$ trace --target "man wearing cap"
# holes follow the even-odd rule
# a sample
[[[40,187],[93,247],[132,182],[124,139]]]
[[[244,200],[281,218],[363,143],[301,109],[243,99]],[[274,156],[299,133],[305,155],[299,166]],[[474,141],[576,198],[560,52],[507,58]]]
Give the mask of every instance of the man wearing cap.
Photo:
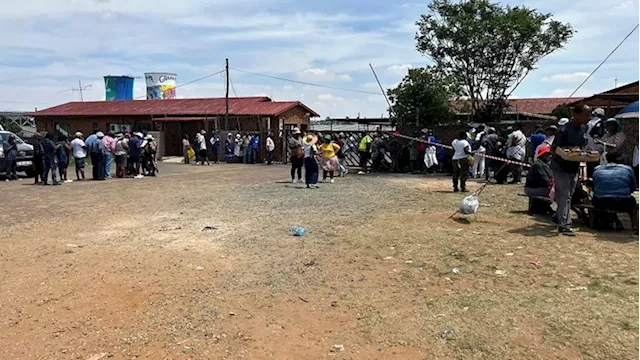
[[[551,166],[554,176],[556,200],[558,207],[558,232],[563,235],[568,236],[576,236],[571,227],[572,223],[570,215],[571,203],[572,197],[575,191],[578,180],[579,162],[565,160],[558,156],[553,156]],[[556,134],[553,142],[551,146],[551,151],[554,155],[558,147],[567,149],[582,148],[586,145],[585,131],[584,126],[590,119],[590,107],[585,104],[579,104],[573,107],[573,115],[572,120],[561,128]]]
[[[551,157],[551,151],[549,147],[539,147],[537,154],[537,158],[527,175],[524,190],[525,194],[529,197],[537,197],[548,198],[550,186],[553,178],[553,173],[548,163]],[[551,202],[548,200],[537,206],[533,206],[532,209],[536,213],[541,212],[539,213],[549,214]],[[534,200],[532,203],[536,205],[542,201]],[[543,211],[536,211],[534,210],[539,208]]]
[[[527,140],[521,129],[523,127],[518,123],[514,125],[514,130],[511,134],[509,140],[507,140],[508,147],[506,153],[507,159],[518,162],[523,162],[526,154],[526,148],[525,148]],[[517,164],[509,164],[513,179],[509,184],[519,184],[521,181],[522,166]]]
[[[74,136],[74,140],[71,141],[71,145],[75,164],[75,168],[77,180],[85,180],[85,175],[84,171],[85,167],[86,153],[87,146],[83,139],[83,134],[80,132],[76,132]]]
[[[605,116],[605,111],[601,108],[595,108],[591,114],[591,118],[588,122],[586,126],[586,131],[585,135],[587,140],[586,149],[591,150],[596,150],[600,149],[598,141],[605,135],[605,124],[604,120]],[[591,178],[595,169],[598,164],[597,162],[587,162],[587,177]]]
[[[199,134],[197,135],[196,136],[196,146],[197,146],[199,150],[198,154],[200,162],[201,160],[201,165],[204,165],[206,160],[207,165],[210,165],[208,158],[207,149],[207,144],[205,136],[206,132],[205,130],[201,130]],[[197,165],[198,160],[197,158],[196,163]]]
[[[105,159],[108,152],[103,142],[104,134],[100,131],[95,134],[97,138],[89,146],[89,150],[93,166],[92,170],[93,180],[105,180]]]
[[[141,150],[140,146],[142,142],[143,135],[139,132],[135,132],[129,141],[130,157],[131,169],[133,177],[139,178],[143,176],[140,173],[140,164]]]

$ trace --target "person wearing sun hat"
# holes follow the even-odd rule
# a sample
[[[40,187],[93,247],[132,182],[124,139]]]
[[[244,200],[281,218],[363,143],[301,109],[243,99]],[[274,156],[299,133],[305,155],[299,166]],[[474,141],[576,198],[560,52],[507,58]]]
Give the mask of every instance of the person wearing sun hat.
[[[332,136],[327,134],[323,137],[324,143],[318,147],[322,155],[321,160],[321,166],[323,170],[323,182],[326,182],[327,175],[329,175],[331,184],[334,182],[334,172],[339,170],[339,163],[337,155],[340,149],[340,146],[332,141]]]
[[[318,153],[318,149],[316,145],[318,139],[315,134],[309,133],[302,138],[302,147],[304,154],[304,160],[306,187],[309,188],[317,188],[318,176],[318,165],[315,158]]]

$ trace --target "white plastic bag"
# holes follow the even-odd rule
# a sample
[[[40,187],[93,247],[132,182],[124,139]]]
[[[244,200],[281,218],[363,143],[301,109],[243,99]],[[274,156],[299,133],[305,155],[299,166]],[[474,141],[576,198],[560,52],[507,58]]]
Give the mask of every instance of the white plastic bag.
[[[476,214],[479,204],[478,197],[475,195],[470,195],[463,199],[463,200],[460,205],[458,212],[461,214],[467,215],[472,214]]]

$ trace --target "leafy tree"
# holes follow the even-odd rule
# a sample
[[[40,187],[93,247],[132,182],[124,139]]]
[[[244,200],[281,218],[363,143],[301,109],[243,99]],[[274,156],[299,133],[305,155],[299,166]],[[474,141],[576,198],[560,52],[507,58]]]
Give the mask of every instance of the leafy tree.
[[[551,114],[554,116],[559,119],[564,118],[569,118],[570,116],[570,109],[568,105],[564,104],[558,106],[553,110]]]
[[[455,97],[457,90],[450,77],[443,76],[431,67],[409,69],[408,73],[396,88],[386,91],[393,106],[389,111],[395,116],[395,124],[399,126],[414,125],[418,120],[419,126],[429,126],[449,122],[455,119],[450,107],[450,102]]]
[[[523,6],[504,6],[484,0],[471,0],[459,2],[448,0],[433,0],[429,6],[429,12],[421,17],[416,23],[419,27],[416,37],[418,50],[434,61],[437,67],[444,75],[453,77],[462,89],[462,95],[468,98],[476,121],[499,120],[504,110],[509,88],[513,91],[534,67],[537,62],[545,56],[563,47],[572,36],[574,32],[571,26],[551,19],[551,14],[544,14]]]

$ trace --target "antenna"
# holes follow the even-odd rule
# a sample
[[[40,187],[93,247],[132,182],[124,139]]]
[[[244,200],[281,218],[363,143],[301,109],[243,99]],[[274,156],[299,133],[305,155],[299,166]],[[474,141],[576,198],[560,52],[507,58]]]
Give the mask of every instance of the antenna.
[[[57,92],[60,93],[70,91],[74,92],[79,92],[80,94],[81,101],[83,102],[83,93],[81,92],[88,90],[92,88],[92,86],[91,84],[83,86],[82,87],[81,80],[79,80],[78,83],[79,86],[77,88],[73,88],[64,90]]]

